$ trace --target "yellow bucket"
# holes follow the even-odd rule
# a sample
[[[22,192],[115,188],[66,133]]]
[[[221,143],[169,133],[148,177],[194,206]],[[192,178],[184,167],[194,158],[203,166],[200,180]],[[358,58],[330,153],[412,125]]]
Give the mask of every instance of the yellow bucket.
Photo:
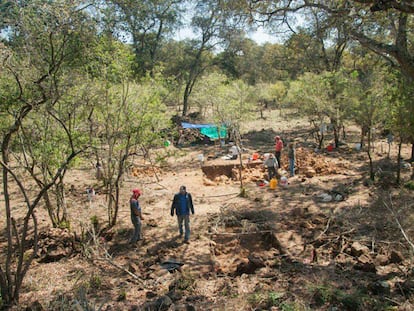
[[[277,179],[273,178],[272,178],[269,183],[269,187],[271,190],[275,190],[277,187]]]

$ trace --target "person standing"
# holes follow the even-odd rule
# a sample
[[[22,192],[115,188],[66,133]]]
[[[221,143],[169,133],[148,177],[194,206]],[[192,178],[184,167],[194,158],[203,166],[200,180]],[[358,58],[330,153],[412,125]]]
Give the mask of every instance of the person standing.
[[[296,155],[295,144],[294,142],[290,142],[288,146],[288,150],[289,168],[290,175],[292,178],[295,174],[295,161]]]
[[[275,156],[279,166],[280,169],[281,167],[281,153],[284,146],[283,147],[283,142],[280,137],[281,136],[275,136]]]
[[[275,178],[277,174],[278,163],[275,157],[272,153],[270,153],[268,158],[264,161],[264,166],[267,168],[269,181],[273,178]]]
[[[138,200],[142,193],[139,189],[133,189],[132,191],[133,193],[130,199],[131,220],[134,227],[134,231],[132,236],[129,242],[133,244],[142,239],[141,232],[141,228],[142,226],[140,221],[144,219],[142,216],[141,208]]]
[[[180,237],[184,236],[184,242],[189,244],[190,232],[190,212],[194,215],[194,208],[191,194],[186,191],[186,186],[181,186],[178,193],[175,194],[173,200],[171,208],[171,216],[174,216],[174,212],[176,214],[177,218]],[[184,226],[185,231],[183,231],[183,222]]]

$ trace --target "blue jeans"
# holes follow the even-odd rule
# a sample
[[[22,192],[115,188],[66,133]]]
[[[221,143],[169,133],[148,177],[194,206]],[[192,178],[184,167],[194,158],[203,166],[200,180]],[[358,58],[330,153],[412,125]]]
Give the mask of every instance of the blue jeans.
[[[290,176],[294,176],[295,174],[295,159],[289,158],[289,166]]]
[[[130,240],[131,243],[134,243],[141,239],[141,219],[138,217],[134,215],[131,215],[131,220],[134,226],[134,232]]]
[[[184,224],[185,233],[184,236],[184,240],[189,240],[190,236],[190,216],[188,215],[177,215],[178,224],[180,236],[182,236],[184,232],[183,231],[183,222]]]

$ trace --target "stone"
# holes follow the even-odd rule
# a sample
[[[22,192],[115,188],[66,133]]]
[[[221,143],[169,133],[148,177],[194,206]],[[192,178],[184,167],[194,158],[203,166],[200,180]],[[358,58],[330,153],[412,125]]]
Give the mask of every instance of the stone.
[[[401,253],[397,252],[398,251],[393,250],[390,255],[389,258],[389,262],[392,263],[401,263],[403,260],[403,255],[402,257]]]
[[[353,242],[351,246],[351,255],[357,257],[361,256],[363,254],[367,254],[369,253],[369,249],[367,246],[360,244],[362,243],[357,242]]]
[[[376,295],[389,295],[390,293],[390,285],[388,282],[384,281],[377,281],[369,285],[369,288],[372,293]]]

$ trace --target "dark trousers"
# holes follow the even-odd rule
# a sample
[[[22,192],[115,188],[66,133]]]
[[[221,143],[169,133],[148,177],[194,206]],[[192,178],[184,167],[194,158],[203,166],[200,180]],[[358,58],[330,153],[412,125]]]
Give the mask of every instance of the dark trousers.
[[[268,171],[269,182],[272,178],[276,177],[276,168],[272,166],[273,167],[267,167]]]
[[[275,151],[275,156],[278,163],[280,169],[282,167],[281,164],[280,158],[281,156],[281,151]]]

